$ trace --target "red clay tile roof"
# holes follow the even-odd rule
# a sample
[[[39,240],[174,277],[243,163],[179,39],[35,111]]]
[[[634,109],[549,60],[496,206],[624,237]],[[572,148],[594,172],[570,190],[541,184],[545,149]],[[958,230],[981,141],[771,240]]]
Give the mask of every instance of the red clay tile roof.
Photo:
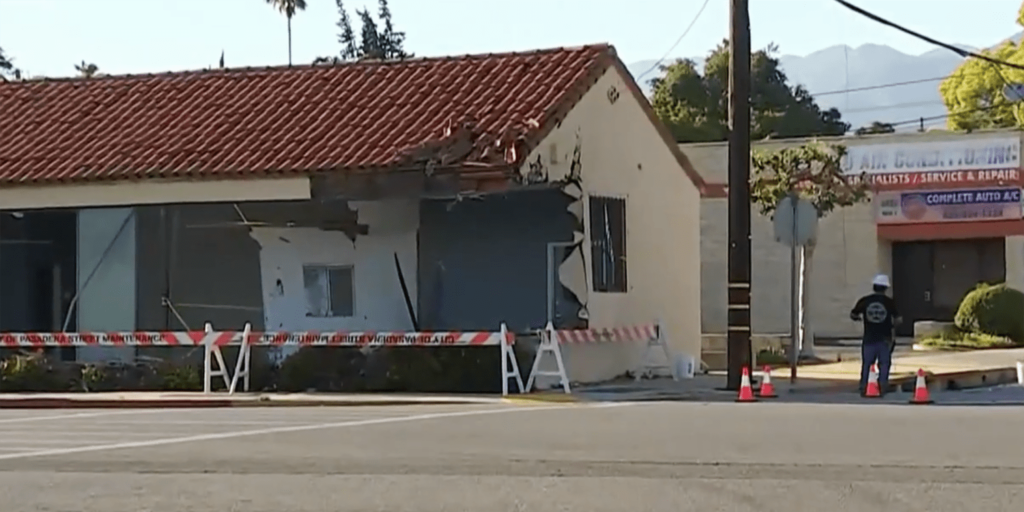
[[[219,70],[177,73],[0,83],[0,184],[19,184],[163,178],[309,174],[321,171],[423,166],[422,149],[447,145],[446,157],[434,165],[459,167],[471,164],[492,169],[517,164],[609,66],[624,67],[608,44],[530,52],[419,59],[396,63],[362,62],[332,66]],[[670,145],[684,161],[673,140]]]

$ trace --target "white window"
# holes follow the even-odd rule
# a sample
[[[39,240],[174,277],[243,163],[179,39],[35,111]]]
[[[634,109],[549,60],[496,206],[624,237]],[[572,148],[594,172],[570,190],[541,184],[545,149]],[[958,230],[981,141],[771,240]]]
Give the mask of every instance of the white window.
[[[303,267],[304,286],[307,305],[306,316],[323,318],[330,317],[354,317],[354,291],[353,268],[349,266],[319,266],[311,265]]]

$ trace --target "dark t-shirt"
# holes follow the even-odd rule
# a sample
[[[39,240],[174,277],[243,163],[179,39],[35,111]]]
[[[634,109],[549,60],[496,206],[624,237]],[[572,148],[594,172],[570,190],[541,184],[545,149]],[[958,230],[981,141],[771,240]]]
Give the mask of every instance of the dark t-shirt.
[[[863,342],[869,342],[890,341],[895,320],[900,316],[893,299],[882,293],[873,293],[859,299],[851,312],[851,319],[862,319],[864,328]]]

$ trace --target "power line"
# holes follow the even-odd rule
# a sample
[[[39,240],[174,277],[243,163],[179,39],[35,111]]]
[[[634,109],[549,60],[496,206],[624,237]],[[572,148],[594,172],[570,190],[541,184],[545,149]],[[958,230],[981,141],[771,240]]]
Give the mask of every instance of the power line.
[[[907,81],[882,84],[839,90],[828,91],[819,93],[811,93],[811,96],[817,97],[822,96],[843,94],[853,92],[857,92],[881,89],[886,88],[924,83],[944,80],[953,75],[948,75],[946,76],[929,78]]]
[[[944,105],[943,101],[933,101],[908,102],[904,103],[898,103],[886,105],[880,105],[865,107],[841,110],[841,114],[870,112],[884,110],[926,106],[933,106]]]
[[[998,66],[1006,66],[1018,69],[1024,70],[1024,66],[958,48],[950,44],[942,42],[914,31],[869,12],[844,0],[835,0],[836,2],[853,11],[881,24],[891,27],[937,46],[947,49],[965,58],[972,57],[990,63],[1006,87],[1012,87],[1009,81]],[[942,116],[923,117],[912,121],[904,121],[897,123],[889,123],[894,126],[914,122],[923,125],[925,121],[947,118],[953,116],[994,109],[1006,105],[1004,102],[966,111],[948,113]]]
[[[636,78],[636,82],[640,82],[643,77],[644,77],[659,67],[662,63],[680,43],[694,26],[711,0],[705,0],[703,4],[689,25],[670,48],[665,53],[659,60],[646,71]]]
[[[937,46],[947,49],[965,58],[971,57],[986,61],[993,64],[1006,66],[1018,69],[1024,70],[1024,66],[1017,64],[997,59],[984,55],[958,48],[950,44],[942,42],[914,31],[869,12],[844,0],[835,0],[836,2],[853,11],[881,24],[888,26]]]
[[[911,124],[922,124],[928,121],[941,120],[956,115],[962,115],[985,111],[991,110],[1005,105],[990,105],[988,106],[971,109],[965,111],[953,112],[941,115],[921,117],[889,123],[884,123],[894,126],[899,126]]]

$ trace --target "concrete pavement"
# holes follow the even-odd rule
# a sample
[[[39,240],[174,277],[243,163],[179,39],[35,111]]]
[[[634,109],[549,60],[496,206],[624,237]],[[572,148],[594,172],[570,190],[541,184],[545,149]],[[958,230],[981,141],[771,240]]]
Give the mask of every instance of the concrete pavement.
[[[890,509],[906,511],[1020,510],[1024,505],[1024,444],[1018,442],[1024,419],[1019,407],[766,404],[661,402],[606,405],[453,405],[334,408],[198,409],[109,411],[0,411],[0,490],[8,509],[22,511],[174,511],[321,512],[342,510],[467,511],[556,510],[597,512],[705,510],[818,512]]]

